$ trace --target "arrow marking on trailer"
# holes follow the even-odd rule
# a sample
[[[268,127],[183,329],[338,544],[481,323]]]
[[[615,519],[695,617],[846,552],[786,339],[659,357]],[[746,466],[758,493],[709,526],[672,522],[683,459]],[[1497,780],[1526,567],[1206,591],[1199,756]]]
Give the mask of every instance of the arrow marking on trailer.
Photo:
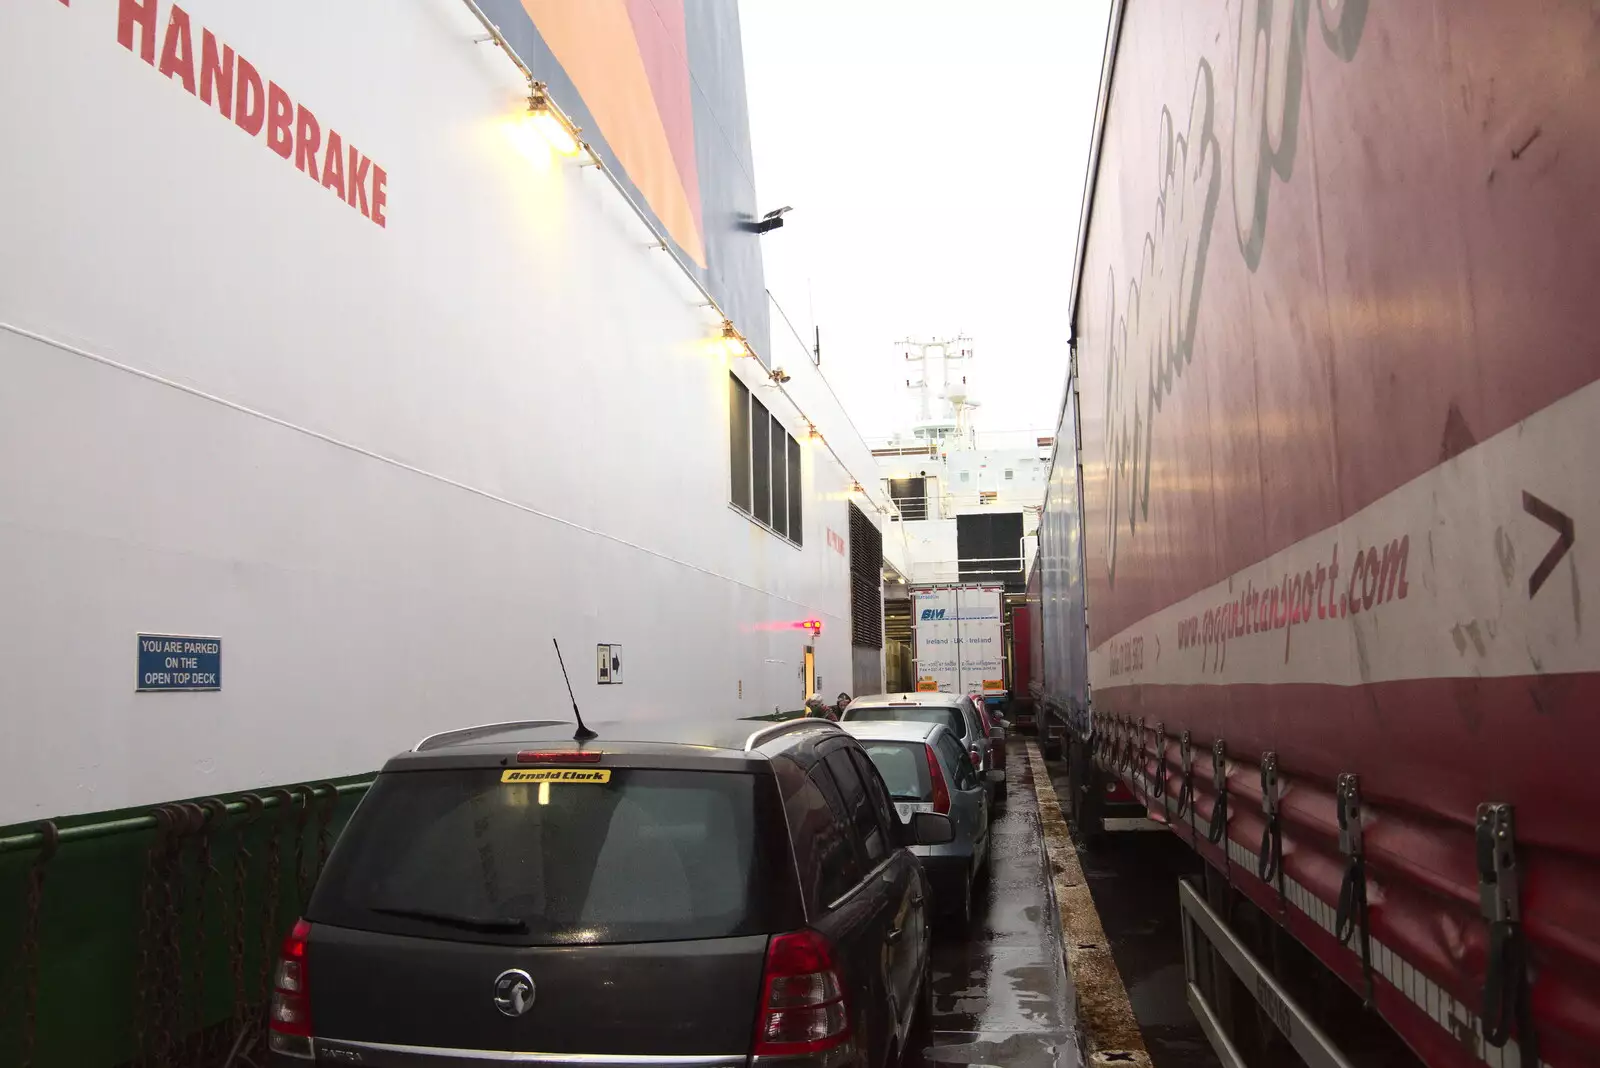
[[[1529,581],[1529,598],[1533,598],[1545,582],[1557,564],[1569,551],[1575,540],[1575,530],[1572,518],[1524,490],[1522,494],[1524,511],[1557,531],[1560,536],[1531,575]]]

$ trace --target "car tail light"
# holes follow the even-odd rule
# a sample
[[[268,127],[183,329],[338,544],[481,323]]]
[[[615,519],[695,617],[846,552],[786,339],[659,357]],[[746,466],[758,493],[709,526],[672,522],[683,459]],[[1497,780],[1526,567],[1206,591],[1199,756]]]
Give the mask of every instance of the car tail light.
[[[969,749],[969,756],[975,773],[981,773],[983,769],[982,749],[977,743],[973,743]]]
[[[599,763],[602,758],[602,752],[595,750],[558,750],[554,751],[519,751],[517,757],[518,763]]]
[[[288,1056],[310,1059],[314,1057],[310,1008],[306,947],[312,925],[300,918],[283,942],[276,971],[269,1015],[269,1047],[274,1052]]]
[[[950,797],[947,785],[932,745],[926,745],[925,750],[932,787],[932,803],[934,812],[948,815],[950,808]]]
[[[803,930],[774,936],[769,943],[762,986],[762,1000],[754,1046],[755,1056],[785,1056],[818,1052],[844,1044],[850,1037],[849,1014],[833,950],[826,938],[813,930]]]

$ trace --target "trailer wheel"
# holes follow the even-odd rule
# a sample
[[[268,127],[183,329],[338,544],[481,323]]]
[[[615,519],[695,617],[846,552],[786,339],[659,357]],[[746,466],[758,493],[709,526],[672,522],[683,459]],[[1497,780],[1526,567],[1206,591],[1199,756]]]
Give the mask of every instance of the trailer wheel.
[[[1068,763],[1070,823],[1078,841],[1090,850],[1098,848],[1104,843],[1103,810],[1104,786],[1101,775],[1089,755],[1087,746],[1073,733],[1066,738]]]

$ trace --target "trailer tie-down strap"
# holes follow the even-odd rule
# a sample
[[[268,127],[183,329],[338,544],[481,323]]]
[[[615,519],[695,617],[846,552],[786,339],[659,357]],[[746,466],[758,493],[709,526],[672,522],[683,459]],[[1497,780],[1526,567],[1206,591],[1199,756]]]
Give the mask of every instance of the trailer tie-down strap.
[[[1181,820],[1190,811],[1193,800],[1193,755],[1191,733],[1186,730],[1181,733],[1180,746],[1180,755],[1182,770],[1182,777],[1176,804],[1175,818]]]
[[[1265,823],[1256,873],[1265,882],[1277,884],[1281,908],[1285,898],[1282,864],[1282,836],[1279,812],[1279,789],[1276,752],[1268,751],[1263,754],[1260,767],[1263,812]]]
[[[1370,953],[1369,907],[1364,852],[1359,776],[1353,773],[1341,773],[1337,780],[1337,807],[1340,850],[1349,859],[1339,894],[1336,915],[1336,939],[1347,946],[1352,935],[1359,932],[1366,1002],[1370,1007],[1373,997],[1373,981]]]
[[[1144,718],[1140,717],[1137,724],[1134,744],[1130,745],[1131,776],[1135,788],[1143,792],[1147,801],[1152,798],[1153,790],[1145,753],[1145,744],[1147,731]]]
[[[1153,788],[1157,794],[1161,804],[1163,821],[1170,826],[1172,819],[1167,790],[1169,779],[1166,754],[1168,737],[1164,723],[1157,723],[1155,727],[1154,750],[1156,765]]]
[[[1225,742],[1217,738],[1212,746],[1213,780],[1215,800],[1208,828],[1207,838],[1212,844],[1224,844],[1228,817],[1228,798]],[[1227,861],[1227,846],[1223,845],[1224,860]]]
[[[1519,1045],[1520,1061],[1523,1066],[1537,1066],[1540,1062],[1531,1006],[1528,949],[1520,915],[1519,871],[1517,862],[1513,805],[1501,803],[1486,803],[1478,805],[1476,840],[1481,912],[1488,924],[1489,946],[1482,1017],[1484,1042],[1496,1048],[1503,1048],[1512,1036],[1513,1021]]]

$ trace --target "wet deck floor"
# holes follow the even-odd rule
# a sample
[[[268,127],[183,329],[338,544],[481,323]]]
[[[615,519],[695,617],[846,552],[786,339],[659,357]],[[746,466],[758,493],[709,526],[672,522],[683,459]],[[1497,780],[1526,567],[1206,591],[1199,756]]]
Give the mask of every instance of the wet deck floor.
[[[1026,756],[1014,745],[1009,757],[1009,805],[994,825],[991,869],[971,926],[963,932],[948,925],[935,936],[933,951],[933,1012],[928,1048],[908,1051],[908,1066],[1004,1066],[1008,1068],[1065,1068],[1079,1064],[1069,983],[1065,971],[1059,923],[1053,905],[1043,856],[1038,813]]]
[[[960,931],[948,925],[936,934],[933,949],[933,1014],[927,1048],[908,1050],[908,1066],[1004,1066],[1008,1068],[1075,1068],[1081,1063],[1072,985],[1065,971],[1060,924],[1049,885],[1031,774],[1025,752],[1013,745],[1009,760],[1009,806],[995,825],[992,867],[971,927]],[[1164,833],[1118,834],[1098,850],[1079,850],[1081,865],[1155,1068],[1216,1068],[1218,1063],[1186,1004],[1176,888],[1178,879],[1199,863],[1178,840]],[[1064,766],[1051,765],[1054,789],[1065,789]]]
[[[1220,1064],[1187,1003],[1177,886],[1181,878],[1200,871],[1203,863],[1178,837],[1162,831],[1109,834],[1093,849],[1078,848],[1080,863],[1154,1068],[1219,1068]],[[1051,772],[1058,795],[1068,791],[1066,764],[1051,764]]]

